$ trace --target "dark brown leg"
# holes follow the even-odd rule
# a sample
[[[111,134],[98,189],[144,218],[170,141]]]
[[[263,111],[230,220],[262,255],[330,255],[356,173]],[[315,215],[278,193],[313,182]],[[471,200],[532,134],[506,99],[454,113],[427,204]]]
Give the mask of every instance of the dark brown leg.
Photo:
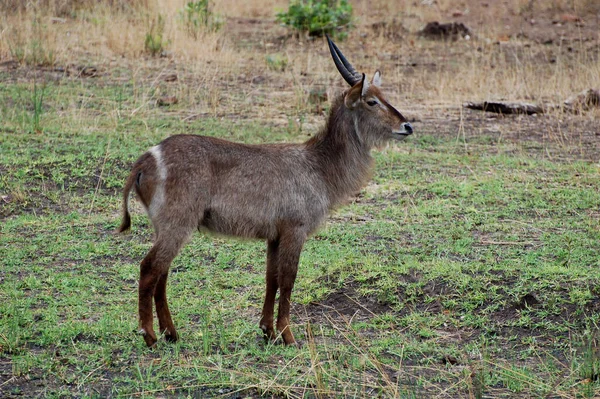
[[[273,340],[276,338],[276,334],[273,328],[273,318],[276,292],[278,288],[278,282],[277,277],[278,273],[277,268],[277,260],[279,244],[278,240],[268,241],[267,248],[267,258],[266,281],[266,291],[265,300],[262,312],[262,316],[259,324],[265,336],[265,340]]]
[[[296,344],[296,342],[289,324],[291,299],[291,295],[297,274],[299,258],[306,236],[303,232],[292,229],[287,229],[282,232],[280,239],[280,245],[278,255],[278,284],[280,293],[277,323],[277,328],[280,332],[286,345]]]
[[[142,334],[147,346],[151,347],[156,343],[157,338],[153,328],[152,298],[158,277],[157,270],[152,266],[155,262],[156,252],[156,246],[154,246],[146,256],[142,262],[140,268],[140,276],[138,294],[138,303],[140,322],[140,334]]]
[[[161,332],[165,330],[169,330],[170,338],[177,337],[168,308],[165,294],[168,271],[172,261],[185,241],[185,237],[178,238],[176,235],[167,235],[168,241],[159,238],[142,262],[140,270],[139,293],[139,298],[138,302],[140,321],[140,332],[143,336],[146,343],[149,347],[153,346],[158,340],[153,328],[152,297],[155,297]]]
[[[168,275],[168,271],[167,271],[161,275],[156,286],[154,297],[157,315],[159,322],[160,333],[164,334],[166,340],[170,342],[176,342],[178,338],[171,316],[167,302],[166,291],[166,287]]]

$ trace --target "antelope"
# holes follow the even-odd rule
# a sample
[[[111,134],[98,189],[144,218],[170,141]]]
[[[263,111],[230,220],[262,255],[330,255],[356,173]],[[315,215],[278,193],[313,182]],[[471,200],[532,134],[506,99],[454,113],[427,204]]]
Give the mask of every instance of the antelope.
[[[329,211],[337,207],[365,186],[373,168],[371,149],[391,140],[400,140],[413,133],[412,126],[385,98],[381,90],[381,73],[377,70],[370,82],[355,70],[335,44],[327,37],[330,53],[340,74],[351,87],[334,100],[325,127],[303,144],[272,144],[250,145],[231,142],[217,138],[186,134],[171,136],[150,149],[135,162],[124,186],[122,205],[122,223],[116,232],[124,232],[130,228],[131,222],[128,205],[130,191],[134,189],[152,223],[155,233],[153,246],[141,262],[138,297],[140,332],[149,348],[157,343],[157,336],[153,328],[152,297],[155,304],[160,332],[167,341],[176,341],[178,337],[167,303],[166,288],[169,269],[172,261],[195,230],[205,230],[224,235],[266,240],[266,292],[259,325],[267,341],[278,339],[273,323],[276,293],[279,289],[279,303],[276,328],[286,345],[297,344],[290,326],[290,300],[297,273],[300,254],[306,240],[325,219]]]

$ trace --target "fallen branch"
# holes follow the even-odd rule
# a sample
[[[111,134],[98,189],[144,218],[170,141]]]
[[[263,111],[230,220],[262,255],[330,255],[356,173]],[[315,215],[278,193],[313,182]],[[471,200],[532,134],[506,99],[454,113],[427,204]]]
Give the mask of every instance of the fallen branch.
[[[530,115],[535,114],[544,113],[544,108],[535,104],[512,102],[491,102],[486,101],[477,103],[471,102],[463,103],[463,107],[471,109],[504,114],[525,114]]]
[[[560,109],[564,112],[579,113],[590,110],[594,108],[600,107],[600,90],[588,89],[570,97],[561,104],[550,104],[541,106],[534,104],[522,102],[482,101],[484,102],[467,102],[463,104],[465,108],[503,114],[524,114],[528,115],[545,113],[551,110]]]

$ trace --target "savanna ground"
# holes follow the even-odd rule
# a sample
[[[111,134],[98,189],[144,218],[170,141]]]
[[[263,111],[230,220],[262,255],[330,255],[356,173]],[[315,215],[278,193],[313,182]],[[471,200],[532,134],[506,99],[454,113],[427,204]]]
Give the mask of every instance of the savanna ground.
[[[93,2],[48,0],[40,7],[0,3],[0,397],[370,397],[571,398],[600,396],[598,341],[600,316],[600,195],[599,188],[600,112],[567,113],[557,109],[545,115],[505,116],[462,109],[465,100],[504,100],[559,104],[572,93],[600,86],[600,5],[595,0],[549,1],[353,1],[357,25],[339,45],[356,67],[370,75],[379,67],[390,101],[413,121],[414,136],[376,152],[377,169],[371,183],[346,206],[339,209],[306,245],[293,295],[292,326],[304,345],[299,349],[264,343],[257,325],[263,298],[265,244],[196,235],[173,264],[168,293],[181,341],[149,350],[136,333],[138,264],[151,245],[152,229],[137,205],[131,235],[110,234],[119,223],[120,189],[131,163],[150,146],[175,133],[199,133],[250,143],[303,141],[322,125],[332,97],[345,89],[322,40],[297,37],[275,22],[275,12],[287,8],[287,1],[219,1],[214,7],[222,28],[189,31],[179,17],[184,1],[166,0]],[[468,39],[437,41],[417,34],[430,21],[465,23],[472,31]],[[145,50],[146,34],[158,35],[157,26],[164,26],[155,56]]]

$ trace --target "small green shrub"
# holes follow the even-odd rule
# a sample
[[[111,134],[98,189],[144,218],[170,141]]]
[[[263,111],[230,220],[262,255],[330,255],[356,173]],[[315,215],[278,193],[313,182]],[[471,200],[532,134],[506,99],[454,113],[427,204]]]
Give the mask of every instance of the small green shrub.
[[[347,37],[347,31],[352,25],[352,7],[347,0],[292,0],[289,7],[288,12],[277,13],[277,20],[287,26],[289,26],[298,31],[308,34],[308,36],[322,36],[326,34],[341,39]]]
[[[146,33],[145,40],[145,51],[149,53],[153,56],[160,55],[163,51],[166,45],[166,40],[165,42],[163,38],[165,23],[164,18],[160,14],[156,19],[151,21],[148,33]]]
[[[188,34],[196,40],[202,30],[217,31],[223,26],[223,21],[220,16],[212,12],[209,0],[200,0],[196,1],[189,1],[180,13],[180,16],[186,28]]]
[[[287,68],[288,62],[288,58],[280,54],[270,54],[265,57],[266,64],[269,69],[274,71],[283,72]]]

